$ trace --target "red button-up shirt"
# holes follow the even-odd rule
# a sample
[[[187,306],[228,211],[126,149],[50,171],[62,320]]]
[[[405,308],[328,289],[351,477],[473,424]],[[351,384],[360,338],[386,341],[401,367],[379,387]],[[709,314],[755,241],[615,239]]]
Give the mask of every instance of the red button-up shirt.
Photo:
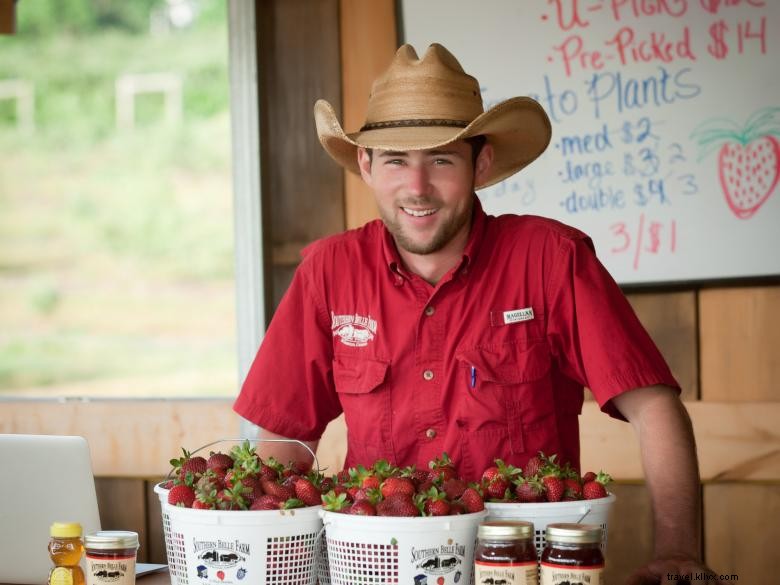
[[[520,466],[540,450],[579,468],[578,418],[583,402],[583,386],[591,389],[603,412],[622,419],[610,399],[630,389],[656,384],[680,388],[654,344],[641,325],[621,291],[595,256],[591,241],[584,233],[558,222],[535,216],[486,216],[476,197],[472,228],[461,262],[434,286],[404,268],[391,235],[379,220],[309,246],[288,290],[276,312],[234,407],[241,416],[272,432],[302,440],[318,440],[328,422],[344,411],[348,430],[347,466],[371,464],[380,457],[396,464],[426,466],[428,461],[447,451],[464,478],[477,479],[496,457]]]

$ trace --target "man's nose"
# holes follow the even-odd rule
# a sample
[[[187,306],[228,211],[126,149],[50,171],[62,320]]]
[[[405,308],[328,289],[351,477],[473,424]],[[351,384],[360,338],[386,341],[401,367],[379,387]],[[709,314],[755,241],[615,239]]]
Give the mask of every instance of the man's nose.
[[[431,185],[429,172],[425,165],[413,165],[410,169],[409,184],[409,188],[412,193],[416,195],[427,195],[430,193]]]

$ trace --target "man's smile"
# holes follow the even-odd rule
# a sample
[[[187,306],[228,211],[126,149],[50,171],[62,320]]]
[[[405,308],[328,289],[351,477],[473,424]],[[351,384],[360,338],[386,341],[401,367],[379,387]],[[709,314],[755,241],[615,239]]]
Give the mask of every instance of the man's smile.
[[[400,207],[405,213],[414,217],[423,217],[431,215],[437,212],[438,210],[437,208],[421,209],[414,209],[406,207]]]

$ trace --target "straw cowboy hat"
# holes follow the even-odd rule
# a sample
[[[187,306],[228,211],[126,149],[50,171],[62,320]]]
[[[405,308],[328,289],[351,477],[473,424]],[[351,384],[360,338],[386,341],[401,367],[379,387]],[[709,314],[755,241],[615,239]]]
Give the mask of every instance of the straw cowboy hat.
[[[335,161],[352,172],[359,173],[356,154],[357,147],[403,151],[430,149],[473,136],[484,135],[494,148],[494,161],[489,176],[475,188],[487,187],[515,173],[536,159],[548,146],[551,135],[550,121],[542,107],[530,97],[515,97],[502,102],[484,112],[478,80],[466,73],[453,55],[441,45],[432,43],[421,60],[411,45],[400,46],[388,70],[374,82],[369,98],[365,125],[357,132],[348,134],[344,132],[331,105],[326,100],[318,100],[313,109],[320,143]]]

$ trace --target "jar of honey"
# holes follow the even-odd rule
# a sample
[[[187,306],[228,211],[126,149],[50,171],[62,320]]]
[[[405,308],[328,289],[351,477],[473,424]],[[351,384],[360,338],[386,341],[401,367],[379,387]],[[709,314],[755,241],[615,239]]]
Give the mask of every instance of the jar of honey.
[[[604,583],[604,557],[601,549],[602,529],[599,525],[556,523],[546,526],[546,544],[541,556],[540,571],[540,585],[551,585],[567,581],[589,583],[589,585],[600,585]]]
[[[80,523],[68,523],[54,522],[50,528],[50,538],[48,548],[51,559],[55,566],[49,573],[48,581],[49,585],[84,585],[85,580],[83,572],[79,564],[84,552],[84,547],[81,539],[82,529]]]
[[[137,533],[128,531],[100,531],[85,536],[85,542],[87,566],[87,585],[133,585],[135,581],[135,568],[137,552],[139,546]]]
[[[478,528],[475,556],[475,583],[497,583],[501,581],[515,585],[538,585],[537,564],[537,553],[534,544],[534,527],[532,523],[519,521],[488,521],[480,524]]]

